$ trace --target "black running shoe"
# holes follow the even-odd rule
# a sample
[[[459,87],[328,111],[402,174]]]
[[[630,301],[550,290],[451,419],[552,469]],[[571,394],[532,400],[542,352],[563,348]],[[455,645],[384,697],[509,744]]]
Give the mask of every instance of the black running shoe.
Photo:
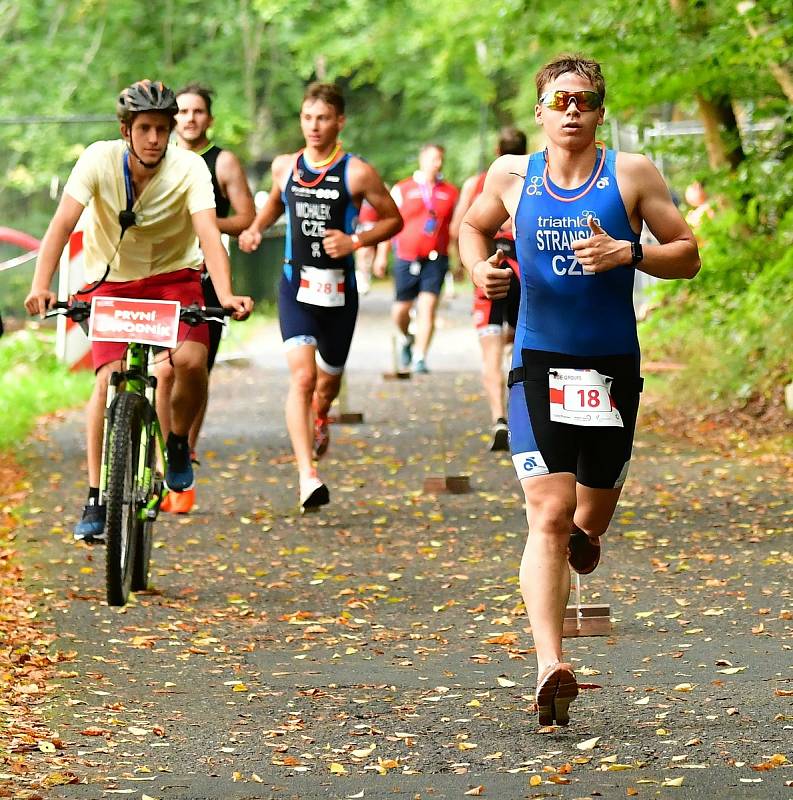
[[[492,428],[492,438],[490,451],[509,451],[509,433],[506,420],[502,417],[495,422]]]

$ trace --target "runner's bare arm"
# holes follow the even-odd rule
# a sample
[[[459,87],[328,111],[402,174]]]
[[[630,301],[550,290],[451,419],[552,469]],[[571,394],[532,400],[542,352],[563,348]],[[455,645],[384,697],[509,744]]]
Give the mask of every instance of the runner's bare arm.
[[[638,156],[632,166],[636,174],[634,181],[639,188],[638,211],[652,233],[660,243],[656,245],[648,244],[643,247],[643,260],[637,268],[646,273],[661,278],[693,278],[699,271],[701,264],[695,236],[675,205],[665,181],[653,163],[645,156]]]
[[[49,305],[58,298],[50,289],[52,278],[58,267],[60,257],[84,209],[83,205],[69,195],[64,194],[48,227],[40,247],[30,291],[24,302],[25,307],[30,315],[38,314],[43,316]]]
[[[643,259],[637,268],[656,277],[670,279],[695,277],[700,267],[698,248],[693,234],[673,202],[666,183],[651,161],[643,155],[619,153],[617,163],[617,175],[627,208],[632,210],[631,223],[638,228],[644,220],[660,244],[643,246]],[[574,241],[573,248],[581,265],[591,272],[603,272],[619,266],[630,266],[632,262],[630,241],[615,239],[590,219],[591,237]]]
[[[461,189],[460,195],[450,223],[450,237],[455,240],[459,239],[460,226],[465,215],[473,202],[478,176],[474,175],[465,180]]]
[[[372,266],[373,273],[376,277],[381,278],[385,276],[387,270],[388,256],[391,245],[390,240],[384,240],[377,245],[374,260]]]
[[[493,163],[488,172],[482,193],[476,198],[465,215],[460,226],[458,245],[461,262],[469,273],[475,285],[482,289],[488,298],[499,299],[506,296],[510,285],[512,270],[499,268],[498,264],[503,260],[503,253],[500,249],[493,256],[488,256],[493,238],[503,224],[510,216],[504,203],[505,195],[514,177],[507,171],[504,156]]]
[[[230,265],[227,253],[221,242],[220,233],[217,227],[214,208],[195,212],[191,216],[193,227],[198,237],[208,271],[220,303],[225,308],[235,308],[234,319],[241,320],[247,318],[253,307],[253,302],[250,297],[233,295]]]
[[[290,169],[294,160],[294,156],[290,154],[277,156],[272,165],[272,187],[266,201],[257,214],[250,226],[240,233],[238,243],[241,250],[245,252],[252,252],[258,248],[262,237],[262,232],[275,223],[284,212],[284,206],[281,195]]]
[[[216,165],[216,175],[222,191],[229,200],[234,213],[226,218],[217,218],[217,224],[220,232],[233,236],[237,236],[253,222],[256,213],[253,199],[244,170],[238,158],[231,151],[223,150],[219,155]]]
[[[391,247],[391,240],[383,240],[377,246],[375,258],[372,269],[375,276],[382,278],[386,273],[388,258],[388,254]],[[399,211],[402,205],[402,193],[399,184],[395,184],[391,189],[389,193]]]
[[[382,241],[389,239],[400,231],[403,226],[402,218],[396,205],[376,170],[369,164],[354,157],[349,163],[348,174],[350,190],[354,197],[367,200],[377,212],[378,220],[372,228],[357,235],[361,246],[373,246]],[[356,247],[351,235],[335,229],[328,229],[323,240],[323,247],[330,257],[339,258],[351,254]]]

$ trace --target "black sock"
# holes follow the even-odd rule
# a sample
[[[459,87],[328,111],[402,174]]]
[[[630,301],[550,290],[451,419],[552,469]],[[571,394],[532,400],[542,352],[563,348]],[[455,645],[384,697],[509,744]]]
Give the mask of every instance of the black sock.
[[[172,432],[170,432],[168,436],[167,443],[167,447],[174,447],[179,449],[188,448],[188,436],[179,436]]]
[[[97,487],[89,486],[89,489],[87,505],[92,506],[97,505],[99,500],[99,488]]]

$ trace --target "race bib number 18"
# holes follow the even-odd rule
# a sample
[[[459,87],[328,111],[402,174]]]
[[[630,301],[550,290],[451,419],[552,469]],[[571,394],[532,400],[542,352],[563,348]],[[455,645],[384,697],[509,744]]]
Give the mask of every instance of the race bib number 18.
[[[341,307],[345,305],[345,289],[344,270],[336,269],[325,269],[303,266],[300,272],[300,286],[297,293],[296,299],[300,302],[312,305],[326,307]]]
[[[609,391],[613,379],[590,369],[550,369],[549,377],[550,419],[553,421],[582,426],[613,427],[623,427],[621,416],[612,399]]]

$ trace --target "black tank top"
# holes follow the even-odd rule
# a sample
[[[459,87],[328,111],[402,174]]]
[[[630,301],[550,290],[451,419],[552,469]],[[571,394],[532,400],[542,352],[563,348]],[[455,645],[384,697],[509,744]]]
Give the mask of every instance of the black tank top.
[[[228,217],[231,206],[229,200],[222,192],[216,176],[216,164],[218,156],[224,150],[216,145],[211,145],[208,149],[201,154],[211,174],[216,207],[216,215],[219,219]]]
[[[294,170],[291,171],[283,192],[283,200],[288,212],[288,223],[285,260],[296,267],[305,266],[326,269],[352,269],[354,262],[352,257],[333,258],[324,251],[322,240],[326,229],[335,229],[351,234],[357,211],[347,187],[346,174],[350,154],[346,154],[324,174],[321,181],[315,183],[320,174],[308,168],[301,153],[297,163],[298,174],[304,185],[294,179]]]

